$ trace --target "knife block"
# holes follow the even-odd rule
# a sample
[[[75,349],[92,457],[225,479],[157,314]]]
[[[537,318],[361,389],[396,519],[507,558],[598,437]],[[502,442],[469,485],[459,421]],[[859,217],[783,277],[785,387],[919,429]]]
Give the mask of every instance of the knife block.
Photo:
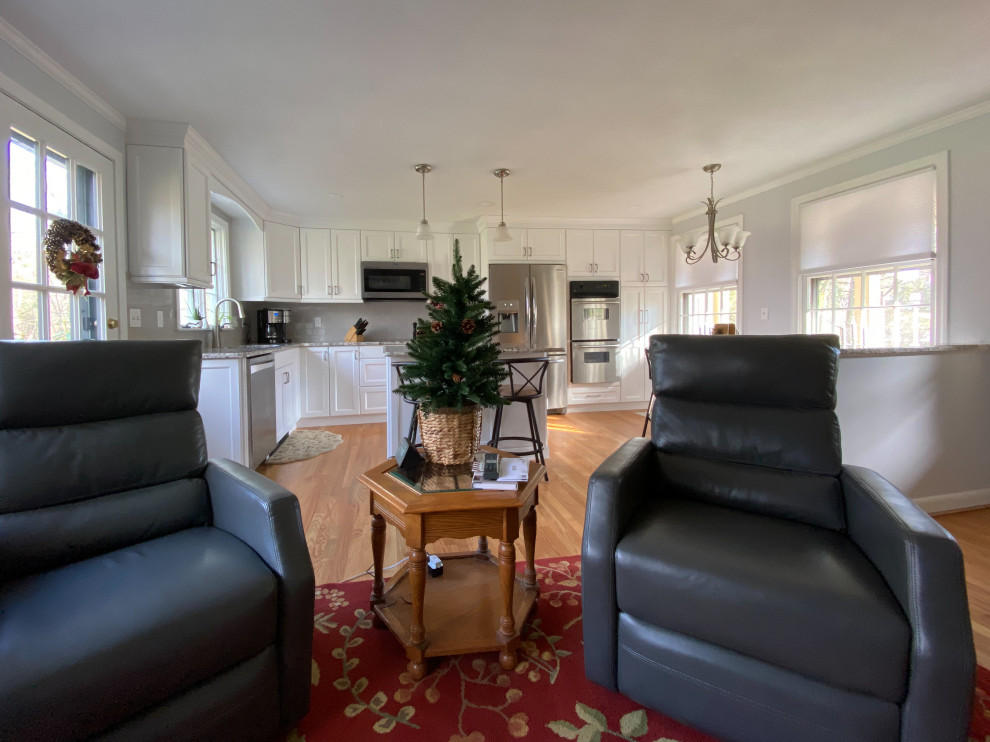
[[[345,342],[361,342],[364,340],[364,336],[358,334],[356,328],[352,326],[348,331],[344,338]]]

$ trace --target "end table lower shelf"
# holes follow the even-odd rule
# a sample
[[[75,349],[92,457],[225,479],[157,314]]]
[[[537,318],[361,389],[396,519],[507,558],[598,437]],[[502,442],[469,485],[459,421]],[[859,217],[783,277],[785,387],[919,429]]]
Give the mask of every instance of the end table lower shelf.
[[[516,573],[513,592],[513,615],[516,631],[512,636],[504,636],[500,631],[503,598],[498,562],[489,555],[476,552],[443,554],[443,574],[437,578],[427,577],[424,607],[425,640],[418,644],[411,643],[409,639],[413,617],[412,592],[407,568],[403,568],[389,582],[380,602],[372,603],[372,608],[390,630],[403,644],[412,667],[425,665],[425,658],[486,651],[500,651],[500,661],[505,669],[514,669],[521,630],[539,595],[539,589],[535,584],[527,585],[524,575]]]

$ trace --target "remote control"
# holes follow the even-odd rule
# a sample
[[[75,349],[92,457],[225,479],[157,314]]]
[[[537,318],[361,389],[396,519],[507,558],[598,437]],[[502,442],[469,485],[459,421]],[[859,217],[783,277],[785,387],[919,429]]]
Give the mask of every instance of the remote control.
[[[493,481],[498,479],[499,474],[498,461],[498,455],[494,453],[485,453],[484,458],[484,465],[482,478],[485,480]]]

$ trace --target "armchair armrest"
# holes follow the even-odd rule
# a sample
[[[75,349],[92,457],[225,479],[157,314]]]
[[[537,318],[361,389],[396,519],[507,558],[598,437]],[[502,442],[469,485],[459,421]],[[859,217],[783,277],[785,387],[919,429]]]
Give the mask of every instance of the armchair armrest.
[[[293,724],[304,716],[309,708],[315,584],[314,572],[303,532],[299,504],[295,495],[262,475],[226,459],[211,460],[205,473],[213,511],[213,525],[234,535],[256,551],[276,575],[279,585],[279,644],[281,719],[283,725]]]
[[[586,672],[589,679],[611,689],[616,689],[617,622],[618,618],[615,584],[615,548],[630,520],[648,492],[656,490],[659,471],[655,450],[650,439],[634,438],[625,443],[598,467],[589,480],[582,548],[582,594],[584,645]]]
[[[919,742],[936,739],[961,742],[966,739],[974,683],[975,657],[961,550],[953,538],[915,504],[877,473],[863,467],[845,466],[841,474],[849,535],[880,572],[902,607],[911,627],[912,641],[908,688],[902,714],[902,742]]]

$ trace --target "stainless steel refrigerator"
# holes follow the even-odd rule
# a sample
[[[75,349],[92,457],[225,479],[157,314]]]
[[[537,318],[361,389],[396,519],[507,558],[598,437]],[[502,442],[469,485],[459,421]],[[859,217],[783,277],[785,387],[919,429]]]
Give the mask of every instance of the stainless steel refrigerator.
[[[566,269],[562,264],[543,265],[519,264],[490,264],[488,276],[488,298],[495,306],[500,325],[498,341],[504,348],[538,351],[549,355],[550,363],[546,379],[546,388],[548,412],[566,413],[567,397],[567,323],[568,305]]]

